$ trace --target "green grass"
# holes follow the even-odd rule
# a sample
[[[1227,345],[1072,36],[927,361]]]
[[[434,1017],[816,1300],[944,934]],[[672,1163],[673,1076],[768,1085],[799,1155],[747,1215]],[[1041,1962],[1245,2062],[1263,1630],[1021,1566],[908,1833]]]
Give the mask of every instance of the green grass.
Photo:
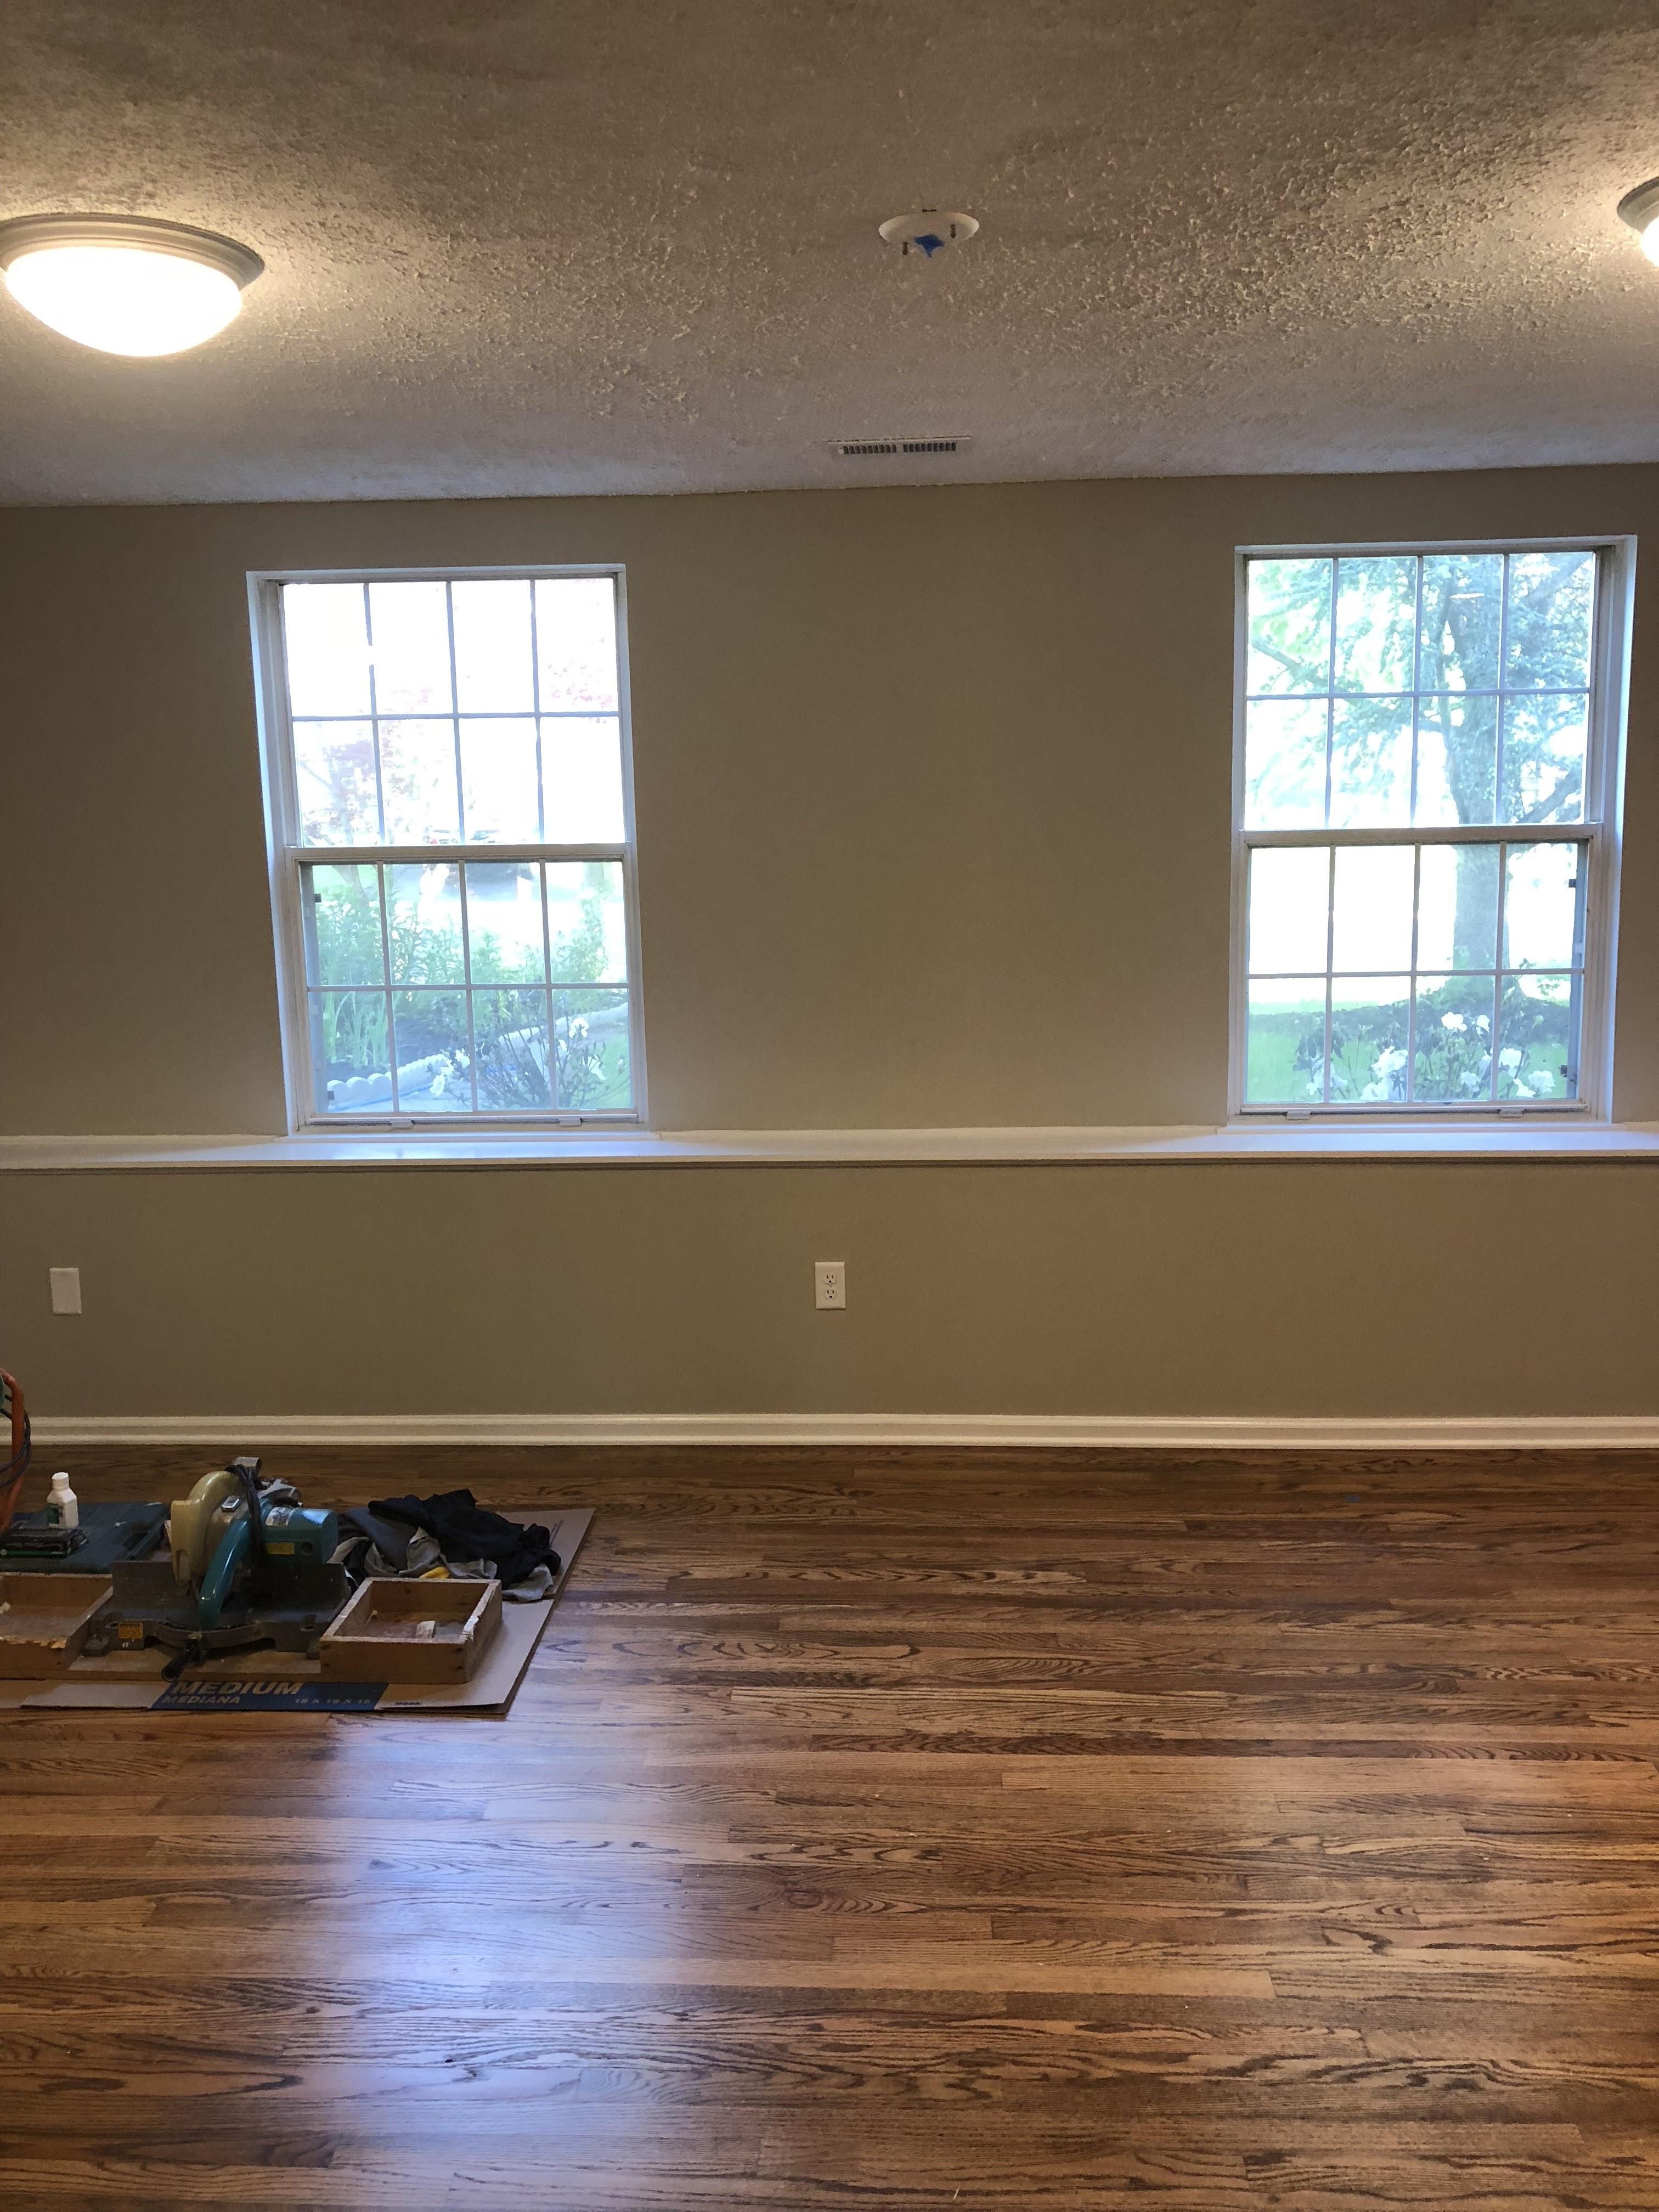
[[[1307,1070],[1298,1073],[1294,1066],[1298,1047],[1310,1029],[1323,1020],[1323,1000],[1308,1001],[1306,1006],[1252,1017],[1249,1023],[1246,1099],[1251,1103],[1310,1103]]]

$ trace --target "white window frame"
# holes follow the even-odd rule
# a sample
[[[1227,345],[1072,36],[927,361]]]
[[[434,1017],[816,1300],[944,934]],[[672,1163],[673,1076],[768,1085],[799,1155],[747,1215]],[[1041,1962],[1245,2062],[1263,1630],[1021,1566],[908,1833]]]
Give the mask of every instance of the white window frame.
[[[1269,1121],[1500,1121],[1540,1116],[1607,1121],[1611,1115],[1624,761],[1636,541],[1632,537],[1587,536],[1251,545],[1236,550],[1231,982],[1228,1114],[1234,1126]],[[1598,560],[1583,822],[1531,827],[1523,833],[1526,842],[1565,842],[1589,846],[1584,978],[1577,1098],[1522,1102],[1249,1103],[1245,1100],[1249,858],[1253,848],[1521,842],[1517,824],[1412,826],[1371,829],[1245,830],[1245,738],[1249,640],[1248,570],[1251,560],[1569,551],[1594,551]]]
[[[415,1131],[477,1139],[490,1132],[592,1126],[641,1127],[648,1123],[638,894],[625,570],[622,563],[286,569],[250,571],[248,579],[289,1131],[344,1138],[355,1132]],[[616,593],[617,699],[625,836],[620,843],[386,845],[321,848],[302,842],[283,627],[281,587],[291,584],[545,580],[611,578]],[[608,860],[622,866],[627,955],[631,1108],[578,1111],[384,1114],[321,1112],[315,1103],[301,884],[302,869],[318,866],[470,862]]]

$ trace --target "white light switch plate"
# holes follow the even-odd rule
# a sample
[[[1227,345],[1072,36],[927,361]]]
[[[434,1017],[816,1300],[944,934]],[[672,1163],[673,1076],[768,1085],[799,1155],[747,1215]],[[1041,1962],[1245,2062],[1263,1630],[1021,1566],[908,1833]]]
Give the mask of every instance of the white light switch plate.
[[[55,1267],[49,1270],[52,1311],[56,1315],[79,1316],[82,1310],[79,1267]]]

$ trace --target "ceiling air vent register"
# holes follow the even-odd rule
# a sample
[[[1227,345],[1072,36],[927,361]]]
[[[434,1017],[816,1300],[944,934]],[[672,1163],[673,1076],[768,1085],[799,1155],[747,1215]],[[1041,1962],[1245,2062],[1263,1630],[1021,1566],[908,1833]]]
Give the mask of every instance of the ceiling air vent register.
[[[952,454],[966,447],[971,441],[965,436],[936,436],[933,437],[853,439],[834,441],[834,450],[843,459]]]

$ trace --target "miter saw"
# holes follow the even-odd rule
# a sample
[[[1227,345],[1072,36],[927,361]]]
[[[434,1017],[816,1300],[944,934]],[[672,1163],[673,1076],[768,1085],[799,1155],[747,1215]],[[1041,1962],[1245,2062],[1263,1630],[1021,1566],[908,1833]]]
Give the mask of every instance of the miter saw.
[[[178,1654],[177,1663],[260,1645],[313,1654],[319,1639],[350,1594],[346,1570],[331,1560],[339,1540],[335,1513],[301,1506],[287,1484],[261,1485],[258,1458],[240,1458],[201,1477],[186,1498],[173,1501],[168,1524],[170,1558],[117,1564],[112,1570],[112,1594],[94,1620],[85,1649],[94,1653],[159,1644]]]

